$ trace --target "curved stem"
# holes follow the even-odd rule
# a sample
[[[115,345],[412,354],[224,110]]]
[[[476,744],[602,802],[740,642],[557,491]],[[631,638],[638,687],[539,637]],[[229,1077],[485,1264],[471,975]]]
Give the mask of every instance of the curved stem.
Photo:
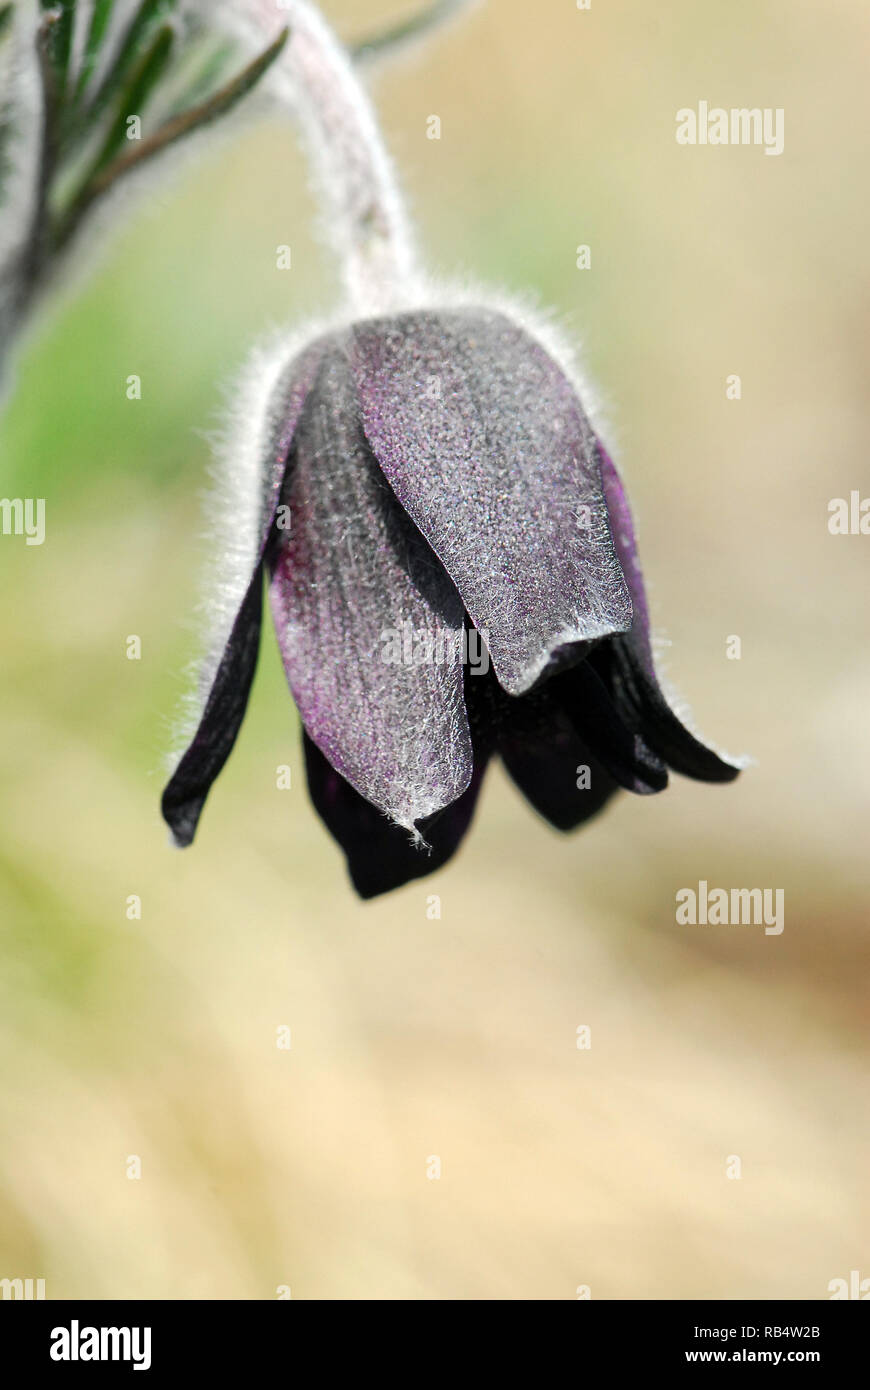
[[[288,94],[297,109],[307,139],[312,166],[325,201],[327,232],[341,260],[347,290],[357,311],[380,312],[388,310],[415,284],[418,272],[408,218],[371,103],[353,69],[351,60],[309,0],[284,0],[279,9],[291,26],[291,37],[282,66],[292,88]]]

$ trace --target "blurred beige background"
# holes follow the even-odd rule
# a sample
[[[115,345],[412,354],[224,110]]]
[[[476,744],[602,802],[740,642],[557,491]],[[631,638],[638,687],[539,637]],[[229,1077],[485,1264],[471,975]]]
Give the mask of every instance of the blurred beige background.
[[[261,330],[332,303],[334,274],[311,234],[312,208],[292,130],[276,119],[247,122],[148,196],[29,343],[0,433],[2,494],[47,497],[46,545],[3,540],[0,599],[3,843],[0,853],[0,1277],[45,1277],[48,1297],[259,1298],[398,1299],[572,1299],[582,1284],[597,1298],[826,1298],[831,1279],[870,1274],[867,1214],[867,825],[870,796],[869,538],[828,534],[828,500],[870,490],[868,419],[870,12],[860,0],[605,5],[492,0],[434,44],[376,78],[375,96],[432,265],[539,296],[583,340],[587,369],[603,391],[639,522],[655,624],[671,644],[666,668],[708,734],[758,764],[730,789],[674,781],[662,798],[622,800],[574,838],[547,829],[496,770],[462,853],[443,873],[366,906],[352,897],[340,857],[307,802],[294,712],[268,631],[249,716],[190,852],[170,852],[158,813],[162,756],[189,652],[199,563],[200,499],[223,383]],[[698,104],[785,108],[785,152],[676,145],[674,112]],[[698,884],[785,889],[785,928],[676,926],[674,893]],[[350,0],[325,7],[348,39],[368,32],[400,7]],[[293,246],[293,271],[275,271],[275,246]],[[125,378],[142,374],[142,402],[125,400]],[[294,767],[293,790],[274,789],[279,763]],[[741,374],[743,400],[725,400],[727,374]],[[127,635],[142,636],[142,661],[125,659]],[[592,269],[575,269],[577,244],[592,246]],[[442,920],[426,919],[428,894],[441,895]],[[428,115],[442,117],[442,140],[426,140]],[[125,918],[131,894],[142,896],[142,921]],[[592,1050],[576,1049],[577,1026],[591,1027]],[[728,636],[742,638],[742,659],[725,659]],[[278,1026],[292,1028],[291,1051],[276,1048]],[[128,1155],[141,1157],[141,1180],[127,1178]]]

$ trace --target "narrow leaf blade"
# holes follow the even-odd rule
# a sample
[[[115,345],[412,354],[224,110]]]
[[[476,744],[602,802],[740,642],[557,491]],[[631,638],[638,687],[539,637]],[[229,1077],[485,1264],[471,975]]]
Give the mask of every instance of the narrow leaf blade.
[[[128,121],[131,116],[140,116],[146,105],[151,94],[165,72],[175,39],[174,26],[166,24],[160,29],[135,69],[129,83],[122,93],[117,103],[116,112],[99,152],[90,170],[90,179],[99,173],[115,156],[124,145],[128,130]]]
[[[176,0],[142,0],[121,40],[113,60],[88,108],[87,114],[89,123],[102,113],[126,80],[138,57],[150,40],[155,27],[175,9]]]
[[[74,101],[78,103],[85,92],[100,55],[108,24],[114,5],[114,0],[94,0],[90,23],[85,41],[81,65],[74,93]]]

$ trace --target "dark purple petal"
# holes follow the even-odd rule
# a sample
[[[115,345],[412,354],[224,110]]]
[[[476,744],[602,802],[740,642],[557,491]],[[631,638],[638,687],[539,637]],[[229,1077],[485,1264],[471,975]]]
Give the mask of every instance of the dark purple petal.
[[[683,725],[670,706],[658,684],[643,662],[635,644],[621,636],[604,643],[592,656],[591,663],[598,670],[611,693],[624,721],[641,735],[646,745],[677,773],[698,780],[717,783],[734,781],[740,772],[740,767],[728,762],[699,740]]]
[[[452,857],[469,827],[476,803],[485,765],[476,763],[470,785],[452,804],[420,823],[419,830],[425,843],[413,842],[408,831],[390,821],[336,772],[311,739],[304,733],[304,749],[310,796],[317,812],[346,855],[349,874],[356,890],[362,898],[369,899],[434,872]]]
[[[655,678],[653,656],[651,646],[649,613],[632,516],[624,485],[609,455],[599,440],[597,447],[602,482],[608,510],[613,540],[630,593],[633,611],[633,620],[627,634],[627,640],[651,676]]]
[[[630,597],[611,538],[594,437],[571,382],[538,343],[501,313],[477,309],[414,313],[362,323],[353,329],[353,361],[367,438],[395,494],[449,572],[476,627],[486,635],[497,679],[510,694],[521,695],[535,684],[557,649],[629,628],[632,619]]]
[[[262,614],[263,570],[259,564],[252,579],[220,661],[194,738],[180,760],[163,794],[161,810],[178,847],[191,845],[210,787],[221,771],[234,745],[246,708],[258,657]]]
[[[236,612],[213,675],[208,675],[203,692],[203,707],[199,723],[164,792],[160,807],[178,845],[185,848],[192,842],[209,789],[229,757],[245,713],[258,655],[262,613],[263,560],[274,520],[295,429],[323,349],[318,343],[287,365],[270,406],[271,425],[263,464],[258,538],[251,560],[251,575]]]
[[[599,812],[618,789],[617,784],[578,733],[555,697],[552,685],[518,699],[508,699],[498,741],[499,750],[508,773],[531,804],[550,824],[563,831],[571,831]]]
[[[321,339],[297,356],[284,371],[269,407],[270,424],[263,479],[258,563],[262,562],[274,523],[296,430],[309,392],[316,378],[319,366],[326,349],[327,340]]]
[[[650,636],[649,614],[631,514],[624,487],[612,462],[604,449],[600,447],[602,477],[615,544],[631,593],[635,618],[628,633],[616,635],[596,647],[590,659],[605,681],[625,722],[642,736],[648,747],[678,773],[699,780],[714,782],[732,782],[739,774],[741,768],[721,757],[692,734],[675,714],[661,688],[656,675]]]
[[[663,762],[654,754],[638,731],[624,721],[621,713],[600,677],[589,662],[584,662],[553,680],[553,696],[559,701],[578,733],[619,785],[636,794],[645,795],[662,791],[668,784],[667,770]]]
[[[471,742],[463,700],[462,638],[464,613],[460,598],[441,565],[397,502],[363,437],[354,385],[341,344],[334,339],[302,413],[282,501],[290,505],[290,531],[280,534],[269,594],[287,677],[308,734],[336,770],[367,800],[406,828],[455,801],[470,783],[472,768]]]

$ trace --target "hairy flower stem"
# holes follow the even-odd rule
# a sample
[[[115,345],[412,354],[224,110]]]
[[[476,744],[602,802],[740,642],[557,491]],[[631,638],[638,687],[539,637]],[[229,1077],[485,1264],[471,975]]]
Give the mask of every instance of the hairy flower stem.
[[[326,230],[342,264],[346,291],[356,312],[388,312],[414,287],[418,274],[409,221],[370,101],[354,71],[348,54],[340,46],[314,5],[305,0],[285,0],[280,9],[292,29],[284,66],[307,141],[312,165],[325,205]]]

